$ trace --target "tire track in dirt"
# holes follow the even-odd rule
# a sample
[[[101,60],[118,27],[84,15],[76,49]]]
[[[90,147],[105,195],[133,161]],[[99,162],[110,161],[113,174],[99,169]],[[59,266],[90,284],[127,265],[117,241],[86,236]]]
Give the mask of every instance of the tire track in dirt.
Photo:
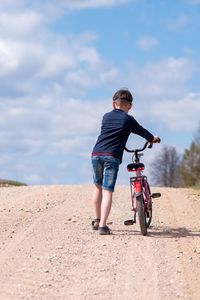
[[[196,226],[194,221],[196,217],[196,212],[190,200],[190,194],[192,191],[184,189],[170,189],[166,195],[166,202],[168,206],[168,210],[170,213],[172,221],[170,231],[174,236],[175,246],[177,252],[176,257],[177,264],[179,263],[180,268],[178,269],[178,273],[180,273],[182,281],[184,281],[184,287],[185,293],[183,293],[184,297],[187,297],[187,299],[198,299],[199,295],[200,273],[200,243],[199,245],[200,229],[199,231],[200,226]]]
[[[0,299],[21,299],[21,294],[25,294],[28,300],[28,295],[32,295],[31,291],[39,290],[41,284],[37,279],[41,277],[40,272],[46,273],[46,269],[40,268],[41,269],[36,268],[35,262],[31,259],[34,254],[34,248],[36,248],[35,243],[42,244],[42,235],[45,233],[41,231],[44,221],[48,224],[48,220],[54,212],[57,206],[61,206],[66,199],[57,191],[57,195],[61,196],[55,201],[52,194],[51,189],[47,189],[49,193],[44,192],[43,188],[38,188],[39,191],[35,190],[35,194],[31,195],[33,190],[29,188],[28,195],[24,196],[23,193],[18,195],[21,201],[20,205],[30,205],[31,203],[24,203],[24,198],[30,198],[37,199],[36,203],[32,203],[36,210],[31,213],[29,220],[25,213],[20,212],[21,223],[17,232],[13,234],[12,239],[5,236],[4,243],[4,249],[1,250],[0,263],[0,269],[5,271],[0,274]],[[12,228],[16,220],[15,216],[9,208],[10,213],[8,215],[10,223],[6,221],[5,225],[9,224]],[[46,203],[42,203],[51,192],[50,202],[47,208]],[[35,258],[40,260],[40,256]]]
[[[135,233],[136,238],[128,245],[127,251],[121,272],[118,275],[117,282],[114,299],[118,300],[121,299],[139,299],[147,299],[147,294],[149,299],[160,299],[159,295],[158,282],[158,274],[156,264],[149,265],[149,260],[152,261],[151,251],[151,247],[148,242],[144,241],[143,237],[138,236],[136,232]]]
[[[114,197],[114,203],[111,215],[111,227],[113,234],[109,236],[99,236],[97,232],[93,232],[90,225],[93,213],[91,202],[92,186],[56,186],[52,187],[29,187],[17,190],[6,189],[1,191],[0,212],[4,220],[2,224],[2,239],[4,243],[0,250],[0,300],[37,299],[98,300],[109,299],[116,300],[120,299],[151,300],[185,299],[198,300],[200,271],[199,261],[200,257],[200,246],[199,235],[200,221],[196,212],[200,207],[200,202],[190,198],[189,190],[162,189],[162,198],[154,201],[153,225],[149,230],[149,236],[143,237],[140,233],[138,224],[128,227],[124,226],[123,221],[130,215],[129,189],[125,187],[118,187]],[[23,209],[20,213],[21,222],[11,240],[8,237],[19,215],[17,207]]]
[[[199,284],[198,275],[196,278],[197,272],[199,275],[199,267],[194,273],[191,272],[192,262],[191,258],[199,262],[200,256],[193,252],[195,248],[193,246],[193,237],[189,232],[196,231],[195,244],[198,239],[198,247],[200,246],[198,236],[199,238],[199,232],[192,225],[192,216],[196,217],[191,207],[188,212],[191,216],[191,220],[189,216],[188,223],[185,218],[185,212],[187,211],[189,203],[188,190],[180,189],[163,189],[164,192],[162,198],[161,203],[157,202],[156,207],[155,207],[158,214],[156,214],[155,219],[159,225],[155,226],[156,232],[150,234],[158,237],[157,242],[159,251],[157,251],[160,257],[164,248],[165,250],[162,257],[163,270],[162,271],[163,275],[162,284],[170,295],[173,295],[174,299],[198,299],[198,295],[199,293],[197,287]],[[165,299],[164,294],[161,299]]]
[[[180,191],[177,197],[179,202],[180,207],[178,212],[174,210],[173,206],[176,190],[170,189],[168,195],[168,190],[162,188],[162,198],[158,200],[154,200],[154,214],[153,218],[154,224],[149,230],[149,236],[145,237],[137,236],[137,240],[133,239],[129,245],[124,263],[123,272],[118,275],[118,287],[115,294],[115,299],[137,299],[139,300],[146,299],[148,294],[148,299],[169,299],[170,296],[173,299],[198,299],[199,291],[199,280],[195,273],[199,273],[199,271],[195,272],[190,272],[190,266],[191,262],[187,256],[183,259],[183,253],[187,255],[188,245],[188,239],[192,238],[189,236],[183,237],[184,228],[179,220],[179,216],[184,215],[184,211],[188,204],[188,196],[183,193],[186,191]],[[199,255],[195,255],[196,264],[199,264]],[[187,203],[180,202],[180,198],[184,196]],[[199,236],[197,231],[196,241]],[[184,247],[186,244],[186,250]]]

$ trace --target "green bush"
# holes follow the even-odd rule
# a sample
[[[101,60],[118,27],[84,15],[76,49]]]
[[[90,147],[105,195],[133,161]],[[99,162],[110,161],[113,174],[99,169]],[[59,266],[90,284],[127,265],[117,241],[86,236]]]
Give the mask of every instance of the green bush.
[[[27,184],[20,182],[12,180],[0,179],[0,187],[11,186],[27,186]]]

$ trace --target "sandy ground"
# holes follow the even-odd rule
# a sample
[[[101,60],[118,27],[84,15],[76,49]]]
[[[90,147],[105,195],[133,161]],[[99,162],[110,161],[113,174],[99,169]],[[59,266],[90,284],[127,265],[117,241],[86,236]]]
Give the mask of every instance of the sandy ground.
[[[111,223],[112,235],[108,236],[101,236],[96,232],[92,231],[90,226],[93,215],[93,211],[91,202],[92,186],[82,185],[84,186],[40,186],[9,188],[0,188],[0,299],[6,300],[31,299],[58,299],[75,300],[84,299],[91,300],[95,299],[144,300],[187,299],[200,300],[200,191],[181,189],[154,188],[153,192],[162,192],[162,197],[154,200],[154,208],[153,223],[146,238],[140,234],[138,223],[132,226],[126,227],[123,222],[131,217],[129,191],[128,187],[118,187],[115,192],[113,206],[109,222]]]

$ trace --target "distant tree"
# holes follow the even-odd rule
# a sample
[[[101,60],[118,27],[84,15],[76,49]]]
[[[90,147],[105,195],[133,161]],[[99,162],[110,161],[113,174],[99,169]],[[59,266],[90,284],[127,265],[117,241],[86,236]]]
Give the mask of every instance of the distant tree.
[[[180,173],[183,179],[184,183],[184,185],[188,187],[193,186],[200,184],[200,125],[199,128],[195,137],[190,146],[190,148],[185,150],[182,160],[180,164]]]
[[[154,183],[155,184],[161,186],[172,187],[176,187],[181,186],[181,178],[179,172],[180,155],[176,151],[175,147],[169,146],[164,146],[159,154],[158,154],[156,159],[154,159],[152,165],[151,163],[152,171],[152,176]]]

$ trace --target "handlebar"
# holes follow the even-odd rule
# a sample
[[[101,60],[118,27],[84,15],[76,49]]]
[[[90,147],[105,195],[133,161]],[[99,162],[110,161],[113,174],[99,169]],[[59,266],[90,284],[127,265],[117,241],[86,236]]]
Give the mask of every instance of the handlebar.
[[[146,141],[142,149],[137,149],[129,150],[129,149],[125,147],[124,149],[128,152],[130,153],[134,153],[135,152],[136,153],[144,151],[147,147],[148,146],[148,148],[152,148],[153,146],[153,144],[147,141],[147,143]],[[149,146],[147,145],[149,144]]]
[[[125,147],[124,149],[128,152],[130,153],[134,153],[135,157],[135,161],[138,162],[139,162],[139,158],[142,154],[139,155],[138,153],[144,151],[148,146],[148,148],[152,148],[153,147],[153,143],[146,141],[142,149],[136,149],[130,150]],[[159,138],[158,143],[160,143],[160,139]]]

